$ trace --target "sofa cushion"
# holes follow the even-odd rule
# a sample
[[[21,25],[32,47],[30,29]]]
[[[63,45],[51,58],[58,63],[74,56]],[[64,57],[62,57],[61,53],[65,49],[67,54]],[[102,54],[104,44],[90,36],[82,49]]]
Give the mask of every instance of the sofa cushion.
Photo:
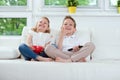
[[[31,28],[32,27],[27,27],[25,26],[22,31],[21,39],[21,43],[26,43],[26,40],[28,33]]]
[[[95,44],[96,48],[92,55],[93,55],[93,59],[120,59],[120,53],[119,55],[120,49],[120,29],[117,27],[112,28],[114,27],[107,27],[103,26],[101,27],[92,28],[92,34],[91,39],[94,44]]]
[[[17,58],[21,55],[20,54],[16,48],[6,47],[0,47],[0,59],[12,59]]]
[[[19,44],[20,44],[21,40],[21,37],[19,36],[0,36],[0,59],[10,59],[17,58],[19,55],[20,57],[20,55],[17,49]]]
[[[105,61],[97,62],[99,61],[91,62],[79,62],[69,63],[51,62],[41,62],[33,61],[15,60],[0,60],[0,80],[120,80],[120,74],[119,76],[120,70],[120,61],[115,62],[115,61]]]
[[[79,45],[84,45],[85,43],[90,42],[90,34],[91,36],[89,28],[81,28],[77,30],[77,34],[80,38],[80,39],[81,44]]]
[[[12,47],[16,47],[14,48],[18,47],[19,43],[20,45],[21,40],[21,36],[0,36],[0,47],[3,46]]]
[[[93,60],[97,60],[95,59],[99,60],[108,59],[114,60],[115,59],[120,59],[120,52],[119,54],[120,50],[120,47],[116,46],[97,46],[95,50],[92,55],[93,57],[92,56]]]

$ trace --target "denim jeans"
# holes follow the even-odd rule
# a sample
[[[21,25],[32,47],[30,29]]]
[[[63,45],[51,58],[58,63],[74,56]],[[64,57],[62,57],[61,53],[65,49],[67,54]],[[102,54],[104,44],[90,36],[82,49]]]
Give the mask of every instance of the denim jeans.
[[[20,45],[19,48],[20,53],[22,54],[26,61],[27,60],[32,60],[30,59],[38,60],[36,59],[37,57],[38,56],[46,57],[47,58],[48,57],[45,53],[44,51],[39,54],[40,55],[37,54],[32,50],[25,44],[24,43]]]

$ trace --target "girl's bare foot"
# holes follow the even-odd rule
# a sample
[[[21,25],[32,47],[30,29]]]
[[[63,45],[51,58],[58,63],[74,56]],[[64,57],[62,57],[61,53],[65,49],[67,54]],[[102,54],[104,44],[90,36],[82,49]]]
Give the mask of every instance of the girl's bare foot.
[[[72,62],[71,59],[65,59],[58,57],[56,57],[55,61],[58,62]]]
[[[31,61],[36,61],[33,59],[31,59]]]
[[[53,61],[53,59],[51,58],[46,58],[39,56],[37,58],[38,61],[47,61],[45,62]]]

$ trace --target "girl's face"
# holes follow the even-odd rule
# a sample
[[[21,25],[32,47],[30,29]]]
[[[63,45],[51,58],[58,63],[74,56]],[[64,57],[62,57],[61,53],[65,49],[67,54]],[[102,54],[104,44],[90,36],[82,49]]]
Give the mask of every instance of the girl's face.
[[[62,26],[66,32],[66,34],[73,34],[76,30],[77,29],[73,26],[75,25],[73,21],[70,19],[66,19],[65,21],[64,19],[63,26]]]
[[[37,27],[37,31],[40,32],[44,32],[49,29],[49,23],[47,19],[43,18],[39,21],[38,20]]]

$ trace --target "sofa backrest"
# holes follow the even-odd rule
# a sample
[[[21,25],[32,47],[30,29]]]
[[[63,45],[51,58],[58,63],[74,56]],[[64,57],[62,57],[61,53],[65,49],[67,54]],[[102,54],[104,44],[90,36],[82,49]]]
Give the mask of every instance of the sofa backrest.
[[[31,28],[32,27],[27,27],[25,26],[22,31],[21,39],[21,43],[26,43],[26,39],[28,34],[28,32]]]
[[[91,41],[95,44],[96,48],[92,55],[93,55],[93,59],[96,59],[94,60],[99,59],[120,59],[120,31],[119,27],[109,27],[101,26],[103,27],[99,27],[91,28],[92,34]]]
[[[0,36],[0,60],[5,59],[15,59],[19,57],[20,55],[19,50],[18,52],[18,47],[21,41],[21,37],[19,36]]]
[[[18,36],[14,37],[16,36],[6,36],[8,37],[4,36],[0,36],[0,47],[10,47],[17,48],[19,44],[21,41],[21,37],[16,37]]]

